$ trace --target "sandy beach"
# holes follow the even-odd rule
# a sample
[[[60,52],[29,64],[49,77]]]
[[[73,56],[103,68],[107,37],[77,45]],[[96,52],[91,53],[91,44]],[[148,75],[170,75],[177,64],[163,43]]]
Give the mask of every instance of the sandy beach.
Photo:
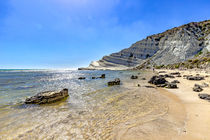
[[[209,119],[210,113],[210,104],[208,101],[200,99],[198,96],[199,92],[194,92],[192,89],[195,83],[196,84],[200,84],[204,83],[204,82],[208,84],[210,83],[210,78],[205,76],[205,80],[197,81],[193,81],[185,79],[182,77],[177,77],[174,79],[181,81],[178,85],[178,89],[166,89],[166,90],[174,95],[176,95],[181,101],[182,106],[184,107],[179,109],[181,110],[185,109],[186,113],[186,125],[185,123],[186,132],[185,134],[177,138],[178,139],[183,140],[206,140],[210,139],[210,132],[209,134],[210,126],[210,117]],[[198,70],[189,70],[187,71],[179,71],[182,75],[194,75],[199,74],[202,76],[210,75],[207,72]],[[210,93],[210,88],[208,87],[201,92],[200,93]],[[164,70],[168,73],[175,72],[179,70]],[[169,81],[175,80],[167,78],[168,82]],[[161,71],[163,71],[162,70],[158,70]]]

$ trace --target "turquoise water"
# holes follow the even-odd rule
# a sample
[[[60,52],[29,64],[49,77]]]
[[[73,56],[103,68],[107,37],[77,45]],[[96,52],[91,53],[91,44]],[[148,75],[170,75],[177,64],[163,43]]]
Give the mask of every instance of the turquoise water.
[[[130,80],[130,75],[136,72],[131,71],[90,71],[56,70],[0,70],[0,139],[29,139],[31,136],[35,139],[39,139],[55,137],[64,139],[65,137],[70,138],[77,138],[75,132],[71,132],[75,135],[69,134],[60,136],[59,133],[65,133],[78,130],[79,126],[76,125],[77,121],[80,117],[82,128],[79,130],[86,129],[84,132],[80,132],[80,137],[85,137],[83,136],[90,132],[83,133],[93,127],[91,123],[92,121],[91,117],[93,117],[102,112],[94,113],[96,108],[103,105],[105,101],[119,93],[121,93],[126,90],[121,86],[109,87],[105,84],[109,81],[119,77],[125,82]],[[22,102],[28,97],[43,91],[56,90],[60,90],[64,88],[68,88],[70,97],[67,100],[52,104],[39,106],[40,105],[26,105]],[[92,76],[98,77],[102,74],[106,74],[106,79],[91,79]],[[81,76],[88,77],[84,80],[77,80]],[[68,130],[57,130],[56,126],[60,127]],[[86,125],[86,121],[90,121],[88,127]],[[110,136],[110,131],[106,133]],[[68,121],[72,122],[67,125]],[[51,134],[46,132],[51,131]]]
[[[162,118],[168,111],[167,100],[160,95],[156,89],[149,89],[142,86],[148,83],[144,80],[131,80],[130,77],[133,74],[148,78],[150,73],[143,72],[139,75],[139,71],[91,71],[57,70],[0,70],[0,139],[6,140],[8,139],[35,140],[39,139],[41,140],[45,139],[49,140],[58,139],[84,140],[88,139],[103,140],[120,139],[129,134],[131,130],[137,126],[139,130],[138,136],[147,138],[150,134],[159,135],[163,128],[169,132],[177,133],[177,122],[173,120],[169,122],[166,118]],[[69,88],[69,97],[65,100],[47,105],[27,105],[23,103],[26,98],[43,91],[56,90],[60,90],[64,88]],[[116,78],[121,78],[122,84],[118,86],[108,87],[107,82]],[[95,78],[102,74],[106,74],[106,79],[92,79],[93,75]],[[77,79],[82,76],[86,76],[86,80],[79,80]],[[144,128],[149,124],[150,126],[150,130]],[[139,88],[137,84],[143,85]],[[131,131],[131,133],[135,133],[135,131]]]
[[[112,80],[117,77],[121,76],[123,79],[124,75],[129,75],[129,72],[115,71],[88,71],[58,70],[28,70],[21,69],[23,70],[0,70],[0,107],[6,105],[13,105],[18,103],[24,101],[26,97],[34,95],[39,92],[43,91],[54,90],[60,90],[64,88],[68,88],[71,95],[71,98],[80,98],[81,95],[94,91],[98,89],[106,87],[106,83],[110,80]],[[106,74],[106,79],[98,79],[92,80],[91,77],[94,76],[99,76],[102,74]],[[78,80],[79,76],[84,76],[88,78],[85,80]]]

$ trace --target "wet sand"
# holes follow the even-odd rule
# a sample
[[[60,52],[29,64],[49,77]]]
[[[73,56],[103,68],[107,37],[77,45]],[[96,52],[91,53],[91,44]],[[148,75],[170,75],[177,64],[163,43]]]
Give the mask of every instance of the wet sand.
[[[197,84],[201,84],[204,82],[208,84],[210,84],[210,78],[205,76],[205,80],[197,81],[192,81],[185,79],[182,78],[184,77],[176,77],[175,79],[180,80],[180,84],[178,84],[179,89],[167,89],[167,91],[168,91],[174,95],[175,95],[181,100],[181,104],[182,104],[186,111],[186,134],[176,139],[185,140],[209,140],[210,138],[210,132],[209,134],[210,126],[210,102],[198,98],[198,92],[194,92],[192,89],[195,83]],[[210,75],[206,71],[194,70],[189,70],[187,71],[178,71],[183,75],[194,75],[199,74],[202,76]],[[201,92],[199,93],[205,93],[209,94],[210,92],[210,88],[208,87]],[[165,70],[163,70],[168,72],[166,73],[176,72],[179,70]],[[166,79],[169,81],[174,80],[174,79]]]
[[[165,140],[173,140],[181,138],[186,132],[185,128],[187,116],[186,117],[186,112],[185,107],[182,103],[182,102],[176,95],[172,94],[166,90],[165,89],[157,88],[148,88],[144,87],[147,86],[151,85],[147,83],[148,79],[151,77],[152,73],[149,73],[148,77],[147,75],[147,80],[144,81],[140,80],[134,80],[130,83],[128,83],[124,86],[132,88],[137,90],[132,93],[135,95],[142,94],[142,92],[146,92],[146,94],[153,94],[155,97],[156,95],[155,100],[165,104],[165,110],[164,112],[163,108],[159,108],[158,107],[159,111],[163,111],[154,117],[148,116],[150,115],[144,116],[147,118],[138,118],[140,119],[147,120],[142,123],[138,121],[135,119],[133,119],[118,126],[119,130],[120,131],[115,131],[116,135],[115,139],[126,140],[140,140],[138,139],[147,140],[152,140],[156,139]],[[141,88],[136,87],[137,83],[141,83]],[[126,125],[130,123],[131,124],[129,127]]]

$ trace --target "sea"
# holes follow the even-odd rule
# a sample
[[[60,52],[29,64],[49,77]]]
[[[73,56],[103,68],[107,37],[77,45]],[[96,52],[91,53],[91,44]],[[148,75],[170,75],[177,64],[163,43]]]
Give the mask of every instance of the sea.
[[[65,139],[73,139],[77,140],[90,139],[116,139],[120,137],[121,128],[129,129],[133,124],[132,120],[136,120],[135,125],[157,118],[167,112],[168,107],[166,101],[161,97],[153,94],[154,89],[147,89],[135,93],[132,86],[137,88],[137,83],[133,84],[130,78],[131,75],[144,75],[146,72],[138,71],[115,71],[107,70],[103,71],[97,70],[89,71],[67,70],[17,70],[13,69],[11,70],[0,70],[0,139]],[[63,89],[68,87],[69,93],[69,97],[66,99],[55,103],[44,105],[32,105],[24,104],[24,100],[28,97],[33,96],[40,92],[47,91],[58,91]],[[121,85],[109,87],[107,82],[116,78],[121,78]],[[92,77],[98,77],[103,74],[107,75],[105,79],[92,79]],[[78,77],[86,77],[86,80],[79,80]],[[147,83],[145,80],[141,84]]]

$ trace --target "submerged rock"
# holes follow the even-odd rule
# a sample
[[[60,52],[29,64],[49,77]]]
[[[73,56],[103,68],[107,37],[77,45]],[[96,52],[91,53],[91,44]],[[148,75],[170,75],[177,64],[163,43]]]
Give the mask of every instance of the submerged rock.
[[[136,76],[132,75],[131,78],[132,79],[138,79],[138,76]]]
[[[27,104],[46,104],[50,103],[64,99],[64,98],[69,96],[68,93],[68,89],[64,89],[60,91],[55,92],[57,91],[48,91],[39,93],[36,95],[26,99],[25,102]]]
[[[86,79],[86,77],[80,77],[77,79],[81,80]]]
[[[113,81],[109,81],[108,84],[108,86],[120,85],[120,80],[121,79],[117,78]]]
[[[198,92],[204,91],[203,90],[201,86],[197,84],[195,84],[193,88],[193,91]]]

